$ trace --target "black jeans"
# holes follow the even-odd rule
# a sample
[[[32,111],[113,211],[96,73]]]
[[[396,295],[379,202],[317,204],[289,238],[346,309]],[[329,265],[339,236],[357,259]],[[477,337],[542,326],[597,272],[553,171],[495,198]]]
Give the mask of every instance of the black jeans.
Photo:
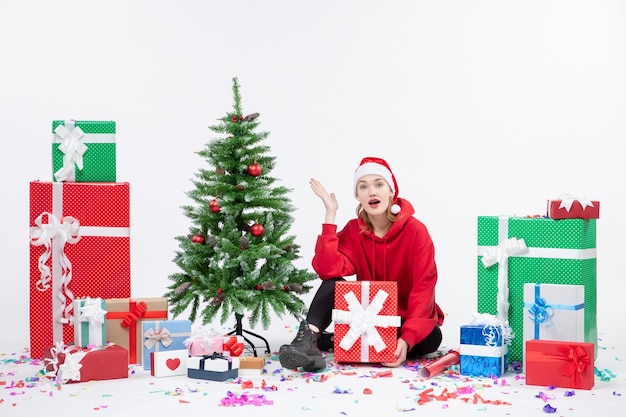
[[[332,310],[334,306],[335,288],[336,281],[344,280],[342,277],[333,279],[323,280],[313,299],[308,311],[306,319],[308,323],[317,327],[320,331],[324,331],[332,322]],[[416,358],[436,351],[440,346],[442,339],[442,333],[439,326],[436,326],[426,338],[411,348],[407,355],[407,358]]]

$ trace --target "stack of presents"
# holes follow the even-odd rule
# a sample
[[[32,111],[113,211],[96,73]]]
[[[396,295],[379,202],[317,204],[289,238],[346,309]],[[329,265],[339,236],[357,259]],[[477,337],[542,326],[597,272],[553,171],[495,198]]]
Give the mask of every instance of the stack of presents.
[[[30,185],[30,357],[44,360],[46,371],[63,383],[106,379],[127,378],[129,365],[140,364],[154,376],[187,375],[194,378],[225,380],[244,373],[261,374],[265,363],[264,358],[242,356],[245,342],[241,336],[207,334],[197,331],[193,332],[190,320],[168,320],[168,300],[164,298],[132,298],[130,275],[130,188],[127,182],[116,182],[116,123],[112,121],[69,121],[52,122],[52,146],[53,180],[49,182],[33,181]]]
[[[548,200],[547,215],[522,217],[508,216],[479,216],[478,221],[478,258],[477,263],[478,311],[473,320],[460,328],[460,348],[454,354],[459,360],[459,372],[463,375],[478,377],[499,377],[512,368],[524,371],[526,384],[570,388],[591,389],[594,384],[594,360],[597,348],[596,305],[596,221],[599,216],[599,202],[566,197],[559,200]],[[333,318],[335,322],[335,360],[339,362],[394,362],[397,327],[401,325],[397,312],[397,294],[394,282],[347,282],[337,284]]]

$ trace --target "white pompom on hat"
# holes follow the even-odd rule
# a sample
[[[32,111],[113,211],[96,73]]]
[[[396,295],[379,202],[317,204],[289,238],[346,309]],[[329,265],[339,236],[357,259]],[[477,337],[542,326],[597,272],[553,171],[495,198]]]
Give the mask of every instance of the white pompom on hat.
[[[359,167],[355,170],[353,184],[355,195],[357,194],[357,186],[358,180],[364,176],[372,174],[381,176],[389,185],[394,196],[393,199],[393,203],[390,209],[392,214],[398,214],[401,209],[398,204],[398,195],[399,189],[394,175],[386,161],[380,158],[374,157],[366,157],[361,160]]]

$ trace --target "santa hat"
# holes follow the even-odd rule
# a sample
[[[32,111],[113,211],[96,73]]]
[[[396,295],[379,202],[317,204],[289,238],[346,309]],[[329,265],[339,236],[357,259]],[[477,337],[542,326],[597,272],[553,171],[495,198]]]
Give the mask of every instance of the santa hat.
[[[358,168],[355,170],[353,184],[355,195],[355,197],[357,193],[356,189],[358,180],[364,176],[372,174],[377,175],[386,180],[394,194],[393,199],[393,204],[390,210],[392,214],[398,214],[402,208],[397,204],[398,200],[398,186],[394,175],[386,161],[380,158],[374,157],[364,157],[362,160]]]

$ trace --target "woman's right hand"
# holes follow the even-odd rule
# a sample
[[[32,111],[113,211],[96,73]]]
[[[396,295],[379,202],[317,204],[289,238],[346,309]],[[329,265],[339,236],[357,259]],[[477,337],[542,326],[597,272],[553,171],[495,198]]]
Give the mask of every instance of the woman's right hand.
[[[313,191],[322,201],[325,207],[326,211],[326,223],[334,223],[334,217],[338,209],[338,203],[334,193],[328,193],[325,188],[319,180],[312,178],[310,181],[310,186]]]

